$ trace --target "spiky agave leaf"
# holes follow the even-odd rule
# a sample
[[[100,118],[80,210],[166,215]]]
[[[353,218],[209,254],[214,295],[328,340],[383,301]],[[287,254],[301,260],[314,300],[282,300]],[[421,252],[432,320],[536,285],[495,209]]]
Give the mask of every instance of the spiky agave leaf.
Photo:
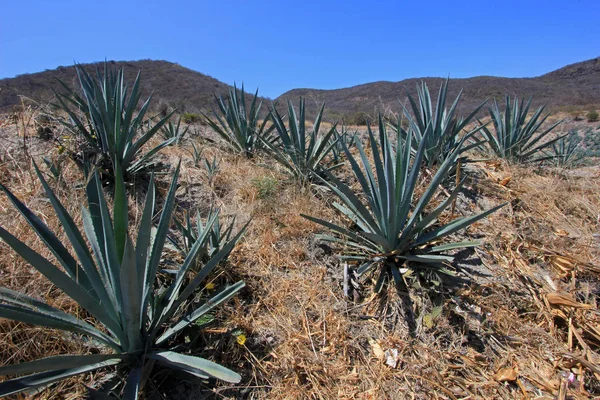
[[[82,158],[77,160],[80,165],[90,158],[94,158],[103,168],[105,172],[112,176],[118,162],[127,176],[133,176],[151,167],[154,163],[153,159],[160,150],[172,143],[175,139],[168,139],[143,154],[142,149],[147,143],[169,120],[174,111],[170,113],[144,132],[143,125],[147,122],[145,118],[152,96],[140,105],[141,96],[140,87],[140,75],[139,72],[130,90],[125,83],[123,69],[116,71],[110,69],[105,62],[103,74],[98,70],[96,76],[92,76],[80,64],[75,66],[81,89],[81,95],[69,89],[67,85],[60,81],[58,82],[69,92],[65,93],[54,92],[57,100],[57,106],[68,115],[68,121],[61,121],[73,134],[84,139],[86,144]]]
[[[154,180],[150,180],[136,241],[129,238],[127,198],[121,167],[117,164],[113,212],[111,217],[98,174],[93,174],[86,189],[88,208],[82,208],[84,235],[52,191],[35,163],[36,172],[73,249],[76,259],[43,221],[30,210],[4,186],[0,187],[53,254],[62,268],[58,267],[5,230],[0,227],[0,238],[56,286],[75,301],[94,318],[93,325],[34,298],[5,288],[0,288],[0,317],[88,336],[104,350],[113,354],[81,356],[60,356],[0,368],[1,375],[28,375],[0,382],[0,395],[6,395],[45,386],[68,377],[100,368],[117,365],[122,368],[131,368],[125,389],[126,398],[137,398],[142,376],[137,370],[148,358],[157,357],[177,362],[165,363],[169,367],[178,368],[193,376],[205,376],[239,382],[239,375],[204,359],[172,352],[167,342],[183,329],[232,296],[245,285],[242,281],[226,288],[198,307],[175,317],[201,283],[230,252],[241,236],[245,227],[230,239],[221,243],[221,248],[206,259],[206,263],[197,273],[190,273],[205,240],[200,238],[192,245],[175,279],[161,292],[157,286],[157,271],[164,248],[175,200],[179,167],[175,171],[155,233],[152,225],[156,204]]]
[[[190,250],[192,245],[200,240],[202,244],[201,249],[198,253],[198,257],[199,261],[205,262],[217,253],[230,239],[232,235],[235,222],[234,217],[229,224],[223,227],[219,209],[211,205],[208,214],[204,220],[204,222],[198,210],[194,219],[190,217],[190,213],[185,213],[183,221],[174,217],[174,222],[179,232],[181,238],[179,239],[173,235],[169,235],[168,238],[172,245],[185,257]]]
[[[462,147],[462,153],[480,146],[485,142],[474,138],[475,134],[481,130],[481,125],[468,130],[467,127],[487,101],[485,101],[471,112],[467,117],[459,116],[457,108],[462,94],[462,89],[448,109],[446,105],[449,79],[445,79],[441,84],[435,108],[427,84],[423,82],[417,86],[417,92],[418,102],[409,94],[407,95],[412,110],[403,105],[403,116],[409,124],[406,128],[402,125],[402,118],[398,118],[397,124],[391,127],[397,132],[401,132],[404,139],[410,134],[412,138],[413,153],[417,151],[422,141],[426,141],[423,155],[423,159],[428,167],[439,166],[458,149],[460,143]],[[467,137],[461,141],[460,133]]]
[[[542,115],[546,105],[540,106],[528,120],[528,115],[532,101],[532,97],[526,101],[520,101],[516,96],[512,102],[510,96],[505,97],[505,108],[503,112],[496,100],[488,109],[494,128],[494,134],[486,125],[480,130],[487,141],[493,153],[498,157],[517,163],[542,161],[553,157],[545,156],[535,157],[566,135],[559,136],[549,140],[545,140],[552,131],[560,124],[562,120],[552,124],[546,128],[542,128],[550,114]]]
[[[179,118],[176,124],[169,120],[168,124],[164,125],[161,129],[162,135],[164,140],[171,140],[171,144],[179,144],[183,139],[189,129],[188,125],[184,130],[181,126],[181,118]]]
[[[260,115],[262,107],[262,101],[259,101],[258,92],[258,88],[255,93],[249,108],[247,107],[246,96],[243,85],[239,91],[234,83],[234,87],[230,89],[228,97],[225,99],[221,96],[214,95],[218,108],[213,110],[214,119],[204,114],[203,115],[208,124],[227,144],[230,148],[236,152],[244,154],[248,157],[252,157],[256,151],[262,144],[260,138],[267,142],[273,141],[271,133],[274,128],[273,126],[268,127],[268,116],[260,123]]]
[[[565,168],[572,168],[582,164],[585,157],[585,154],[581,145],[581,139],[577,131],[572,131],[566,136],[553,143],[551,148],[552,152],[548,152],[548,156],[551,156],[556,165]]]
[[[368,145],[371,151],[372,163],[360,141],[355,142],[359,152],[359,161],[346,148],[346,154],[362,192],[360,196],[352,191],[349,185],[330,174],[324,182],[339,199],[333,206],[357,226],[355,230],[311,216],[303,215],[307,219],[322,225],[332,231],[334,235],[321,235],[322,239],[343,246],[348,249],[340,258],[359,263],[359,275],[379,268],[376,291],[380,291],[386,279],[391,275],[398,286],[402,284],[401,265],[417,269],[425,267],[441,271],[454,258],[444,254],[448,250],[478,245],[478,242],[460,242],[438,245],[439,240],[469,226],[499,209],[501,205],[477,215],[459,218],[440,226],[436,226],[437,219],[457,196],[462,187],[462,183],[455,188],[449,197],[431,211],[427,211],[441,183],[453,166],[461,151],[460,145],[443,162],[425,190],[418,198],[415,193],[417,185],[422,179],[420,169],[428,141],[427,137],[422,140],[413,158],[412,153],[412,135],[408,135],[404,142],[401,133],[397,134],[397,145],[395,150],[390,142],[384,120],[379,116],[379,140],[368,126]]]
[[[340,164],[342,161],[345,154],[344,149],[344,145],[350,150],[354,145],[355,141],[359,138],[358,131],[350,132],[346,126],[342,125],[340,129],[336,129],[333,136],[330,138],[330,142],[333,146],[331,148],[331,152],[333,159],[333,164]]]
[[[341,166],[341,164],[332,162],[334,160],[328,158],[339,139],[334,137],[336,130],[335,124],[323,134],[320,133],[321,123],[325,105],[323,104],[316,116],[311,131],[306,128],[305,98],[300,98],[298,115],[292,102],[288,100],[288,125],[284,123],[284,118],[273,105],[270,111],[270,117],[277,132],[280,140],[277,144],[265,142],[265,147],[269,153],[293,175],[301,181],[311,181],[319,177],[324,177],[325,173]]]

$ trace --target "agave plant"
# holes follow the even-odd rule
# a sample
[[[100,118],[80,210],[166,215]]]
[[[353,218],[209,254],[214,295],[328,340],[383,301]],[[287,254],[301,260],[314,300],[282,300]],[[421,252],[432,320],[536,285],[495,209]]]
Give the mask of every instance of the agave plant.
[[[228,225],[223,227],[220,218],[220,210],[216,208],[211,207],[204,223],[198,210],[194,222],[188,213],[186,213],[184,221],[173,219],[181,237],[179,240],[175,237],[171,235],[167,237],[172,244],[183,256],[187,256],[198,239],[202,237],[207,238],[202,248],[197,251],[197,259],[203,263],[215,256],[231,238],[235,221],[235,217]],[[227,253],[221,261],[225,261],[228,255]]]
[[[541,154],[544,150],[566,135],[546,140],[550,132],[559,125],[562,121],[557,122],[542,130],[542,126],[550,114],[542,115],[545,105],[538,108],[528,120],[527,118],[532,101],[531,97],[525,102],[515,98],[512,102],[509,96],[506,96],[506,106],[503,113],[496,99],[493,105],[488,110],[494,126],[494,135],[485,125],[481,131],[483,135],[488,142],[493,153],[498,157],[517,163],[541,161],[552,158],[554,156],[546,156],[534,157]]]
[[[288,100],[288,118],[289,132],[282,116],[275,107],[271,107],[271,118],[279,136],[281,146],[265,141],[265,146],[271,155],[282,165],[297,178],[303,181],[310,181],[319,176],[324,176],[325,172],[338,168],[341,164],[327,163],[333,160],[327,158],[339,141],[333,138],[336,132],[336,124],[328,129],[324,134],[320,135],[321,122],[324,110],[324,104],[316,116],[312,129],[307,132],[306,124],[305,101],[301,97],[299,107],[299,114],[297,115],[292,102]]]
[[[175,125],[171,120],[166,125],[162,127],[161,131],[162,133],[163,139],[167,140],[171,140],[171,144],[179,144],[183,139],[185,135],[189,129],[189,125],[184,129],[181,128],[181,119],[180,117]]]
[[[179,171],[178,166],[172,180],[156,230],[152,230],[152,220],[155,214],[156,198],[154,182],[150,181],[136,241],[129,236],[128,208],[124,182],[119,167],[116,172],[113,215],[111,219],[98,174],[94,173],[86,189],[88,208],[82,208],[83,224],[85,235],[80,232],[72,218],[52,191],[36,166],[36,171],[77,258],[73,257],[57,236],[30,210],[4,186],[0,187],[57,259],[62,269],[0,227],[0,238],[57,287],[80,305],[91,317],[84,320],[53,307],[33,297],[0,287],[0,317],[74,333],[88,338],[99,347],[103,354],[55,356],[19,364],[0,367],[0,375],[26,375],[0,382],[0,397],[44,386],[72,376],[110,366],[123,368],[127,377],[122,392],[125,399],[136,399],[143,384],[142,380],[155,363],[204,379],[212,377],[229,382],[240,382],[240,375],[211,361],[174,350],[175,336],[219,304],[227,300],[245,285],[242,281],[228,287],[199,306],[189,301],[196,298],[196,290],[209,273],[227,256],[241,235],[244,229],[228,241],[189,279],[187,275],[195,264],[198,253],[210,239],[208,230],[198,237],[191,247],[177,274],[164,286],[160,284],[157,276],[173,209]]]
[[[126,179],[154,166],[154,158],[159,151],[173,142],[173,138],[164,141],[142,155],[142,148],[167,122],[171,116],[172,112],[144,131],[145,124],[150,123],[145,118],[152,95],[140,106],[140,75],[139,72],[130,91],[124,81],[123,68],[116,71],[109,69],[105,62],[103,74],[98,70],[95,78],[78,65],[75,66],[81,88],[81,96],[61,81],[58,82],[68,91],[66,95],[54,91],[58,102],[57,106],[68,115],[68,120],[61,122],[77,137],[83,138],[84,146],[82,153],[75,160],[83,169],[83,164],[88,161],[101,167],[105,174],[113,177],[117,162],[123,171]]]
[[[268,118],[266,118],[260,123],[260,115],[262,107],[262,101],[258,101],[258,89],[255,93],[249,108],[246,106],[246,95],[243,86],[239,91],[235,85],[230,91],[227,99],[215,96],[218,107],[218,111],[213,110],[214,120],[204,114],[203,115],[209,125],[228,145],[232,149],[237,152],[245,154],[248,157],[252,157],[261,145],[261,140],[268,142],[272,142],[273,138],[270,134],[274,128],[273,126],[267,127]]]
[[[392,128],[401,132],[404,140],[412,133],[412,144],[414,153],[420,146],[422,141],[426,140],[423,158],[425,164],[429,167],[439,166],[458,149],[459,143],[466,143],[462,148],[462,152],[475,148],[485,142],[472,137],[481,129],[480,125],[469,130],[465,129],[483,106],[485,102],[480,105],[465,118],[458,116],[457,107],[462,94],[462,89],[448,110],[446,106],[446,101],[448,94],[448,78],[441,84],[436,104],[434,108],[430,93],[427,84],[423,82],[417,86],[418,104],[409,93],[408,98],[413,112],[403,105],[403,115],[409,123],[405,129],[400,121]],[[459,136],[463,131],[467,140],[462,140]]]
[[[213,183],[216,176],[219,171],[219,164],[215,155],[212,159],[210,162],[208,158],[203,158],[203,163],[206,173],[207,178],[210,186],[211,184],[211,187]]]
[[[192,147],[192,151],[188,150],[192,156],[193,162],[195,167],[199,167],[201,163],[204,159],[202,156],[203,149],[197,147],[193,142],[191,143]]]
[[[443,255],[444,251],[474,246],[478,242],[464,241],[441,244],[440,239],[467,227],[499,209],[502,205],[473,216],[459,218],[439,226],[435,226],[437,219],[456,198],[462,187],[462,182],[453,190],[449,197],[430,211],[434,196],[460,154],[462,142],[444,161],[419,198],[414,192],[421,179],[420,167],[430,138],[425,137],[421,142],[412,160],[412,134],[402,141],[402,134],[398,132],[396,151],[391,144],[381,114],[379,120],[379,144],[369,125],[368,138],[373,161],[369,161],[366,151],[360,142],[356,141],[363,169],[347,149],[346,154],[365,198],[354,193],[349,185],[330,175],[328,181],[323,181],[339,199],[334,206],[355,225],[355,230],[311,216],[303,216],[331,230],[335,235],[320,235],[321,239],[343,246],[347,251],[340,258],[360,264],[356,272],[361,275],[377,269],[375,292],[379,292],[391,276],[400,291],[406,294],[407,290],[402,273],[411,270],[421,272],[427,269],[437,272],[449,272],[447,266],[454,258],[449,255]],[[433,135],[432,131],[426,131],[426,135]]]
[[[351,149],[354,145],[355,141],[359,139],[357,130],[352,133],[351,134],[347,127],[342,126],[340,130],[341,132],[336,131],[333,137],[331,137],[330,142],[333,146],[331,148],[332,155],[334,164],[341,163],[345,153],[344,149],[346,148]]]
[[[585,157],[585,154],[582,148],[581,143],[582,141],[577,131],[572,131],[566,136],[561,138],[552,144],[552,152],[548,155],[554,158],[553,159],[558,167],[572,168],[582,164]]]

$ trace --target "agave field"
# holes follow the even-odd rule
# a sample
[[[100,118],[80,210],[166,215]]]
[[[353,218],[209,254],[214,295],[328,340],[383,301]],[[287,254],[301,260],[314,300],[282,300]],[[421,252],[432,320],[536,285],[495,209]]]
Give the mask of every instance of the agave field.
[[[424,83],[393,113],[375,115],[363,130],[323,119],[326,104],[313,116],[307,115],[304,98],[284,104],[267,104],[235,87],[208,106],[200,121],[193,122],[176,111],[155,114],[152,98],[142,99],[139,76],[127,83],[121,70],[88,71],[78,65],[78,86],[58,82],[52,105],[27,105],[2,120],[0,153],[0,397],[59,399],[317,398],[321,399],[462,398],[589,398],[600,395],[600,168],[592,146],[594,127],[568,131],[561,116],[531,108],[531,99],[491,99],[464,116],[456,111],[462,95],[448,100],[448,80],[433,94]]]

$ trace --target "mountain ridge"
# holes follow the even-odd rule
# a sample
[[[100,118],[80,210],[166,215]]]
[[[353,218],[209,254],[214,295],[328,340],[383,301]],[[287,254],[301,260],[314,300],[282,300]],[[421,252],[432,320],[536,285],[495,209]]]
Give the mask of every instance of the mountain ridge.
[[[495,98],[502,102],[505,94],[522,97],[533,97],[534,106],[546,103],[555,108],[597,106],[600,102],[600,57],[571,64],[536,77],[514,78],[491,76],[479,76],[467,78],[450,78],[449,89],[449,98],[453,100],[462,88],[463,94],[458,108],[463,112],[474,109],[486,99]],[[374,115],[376,111],[397,112],[402,108],[399,102],[406,102],[406,94],[416,95],[416,84],[422,81],[427,84],[435,100],[440,86],[445,78],[437,77],[407,78],[400,81],[378,81],[360,84],[345,88],[329,89],[298,88],[287,91],[274,100],[281,107],[288,99],[297,103],[299,96],[306,97],[307,112],[313,115],[324,101],[326,105],[326,116],[332,120],[348,119],[359,114]],[[106,61],[112,66],[123,67],[127,81],[132,81],[139,70],[142,75],[142,93],[146,96],[153,93],[155,108],[176,108],[181,112],[209,111],[214,105],[214,94],[225,94],[231,86],[214,78],[172,62],[161,60],[140,60],[136,61]],[[0,80],[0,111],[6,111],[20,103],[20,94],[39,102],[49,102],[53,97],[52,88],[59,90],[58,78],[71,87],[77,87],[75,66],[61,66],[54,69]],[[81,64],[88,72],[103,67],[104,62]]]
[[[532,97],[534,107],[547,103],[553,108],[597,106],[600,102],[600,57],[568,65],[536,77],[514,78],[491,76],[479,76],[467,78],[449,78],[449,99],[454,99],[462,88],[463,92],[458,108],[463,113],[474,109],[487,99],[496,99],[502,103],[506,94],[525,98]],[[408,78],[400,81],[379,81],[357,85],[345,88],[328,90],[304,88],[290,90],[278,97],[279,101],[296,100],[301,96],[311,100],[312,109],[314,113],[315,104],[326,103],[328,109],[334,113],[333,117],[354,116],[362,112],[374,117],[376,110],[399,112],[402,107],[400,103],[406,103],[408,93],[412,96],[416,96],[416,85],[422,81],[427,84],[435,100],[440,86],[445,78],[437,77]]]

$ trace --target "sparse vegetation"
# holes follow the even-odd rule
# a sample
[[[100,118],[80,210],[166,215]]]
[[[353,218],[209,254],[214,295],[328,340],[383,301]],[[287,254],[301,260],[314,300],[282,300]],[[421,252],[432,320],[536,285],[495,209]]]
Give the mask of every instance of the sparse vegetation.
[[[599,118],[599,115],[597,111],[593,110],[591,110],[586,114],[586,118],[588,122],[597,122]]]

